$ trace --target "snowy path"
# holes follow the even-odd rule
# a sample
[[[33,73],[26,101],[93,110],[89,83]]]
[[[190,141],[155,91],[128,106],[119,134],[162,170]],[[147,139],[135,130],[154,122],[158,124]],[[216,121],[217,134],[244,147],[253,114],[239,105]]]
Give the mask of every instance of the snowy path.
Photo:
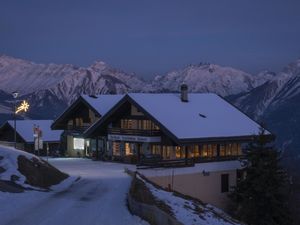
[[[3,218],[0,211],[0,225],[51,225],[55,224],[72,225],[98,225],[102,224],[109,225],[126,224],[130,225],[145,224],[140,218],[131,215],[128,210],[126,204],[126,194],[129,188],[131,179],[128,175],[124,173],[124,165],[115,163],[94,162],[90,160],[82,159],[51,159],[50,163],[66,173],[75,176],[81,176],[81,179],[65,191],[48,193],[32,192],[20,194],[10,194],[6,193],[6,198],[0,195],[0,202],[4,200],[2,206],[12,204],[12,207],[5,208],[3,212]]]

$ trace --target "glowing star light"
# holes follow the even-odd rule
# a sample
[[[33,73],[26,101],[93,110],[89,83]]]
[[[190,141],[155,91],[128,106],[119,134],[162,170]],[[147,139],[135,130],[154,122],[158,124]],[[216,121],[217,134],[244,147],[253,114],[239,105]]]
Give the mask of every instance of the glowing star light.
[[[28,101],[27,103],[24,99],[20,106],[19,105],[15,113],[17,114],[17,113],[22,111],[27,112],[29,108],[30,105],[28,103]]]

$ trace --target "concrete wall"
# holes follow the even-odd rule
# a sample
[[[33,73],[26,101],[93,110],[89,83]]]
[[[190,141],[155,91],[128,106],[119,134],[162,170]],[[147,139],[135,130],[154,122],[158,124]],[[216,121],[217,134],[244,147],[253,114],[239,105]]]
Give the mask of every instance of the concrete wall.
[[[151,224],[156,225],[183,225],[182,223],[178,221],[174,218],[169,215],[168,214],[157,207],[153,205],[146,204],[139,202],[138,202],[132,198],[130,194],[127,195],[128,206],[130,210],[133,214],[138,216],[145,220]]]
[[[183,194],[196,198],[205,203],[208,203],[220,208],[226,209],[228,201],[228,193],[221,193],[221,174],[229,174],[229,188],[236,185],[236,170],[229,170],[231,171],[226,171],[210,172],[209,175],[201,173],[185,174],[175,175],[172,180],[172,175],[166,176],[146,177],[151,181],[162,187],[166,188],[170,185],[172,189]]]

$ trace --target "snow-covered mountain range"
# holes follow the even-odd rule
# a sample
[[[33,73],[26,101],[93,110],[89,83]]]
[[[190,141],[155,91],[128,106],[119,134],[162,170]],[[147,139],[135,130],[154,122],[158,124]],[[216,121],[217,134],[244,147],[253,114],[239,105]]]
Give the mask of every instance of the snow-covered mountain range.
[[[156,76],[152,82],[152,86],[155,91],[164,92],[174,92],[178,91],[178,87],[183,83],[187,84],[190,92],[213,92],[218,94],[222,96],[226,96],[240,93],[249,91],[265,82],[268,77],[264,76],[254,76],[240,70],[229,67],[225,67],[213,64],[205,63],[201,63],[197,65],[190,65],[182,69],[170,72],[165,75],[161,76]]]
[[[31,104],[31,108],[30,117],[37,117],[41,115],[44,117],[54,117],[78,97],[82,93],[89,94],[112,93],[139,92],[177,92],[182,83],[188,84],[191,92],[214,92],[224,96],[249,91],[266,80],[261,79],[254,79],[251,75],[236,69],[210,64],[201,64],[188,66],[181,70],[171,72],[163,76],[156,76],[151,82],[146,82],[134,74],[130,74],[113,68],[103,62],[99,61],[86,68],[76,66],[68,64],[63,65],[49,64],[37,64],[29,61],[2,55],[0,58],[0,89],[7,93],[10,93],[16,90],[20,92],[21,97],[29,100]],[[51,106],[51,111],[48,110]]]
[[[2,55],[0,59],[0,119],[9,117],[11,106],[6,100],[12,97],[9,93],[16,90],[20,92],[22,98],[29,100],[31,105],[31,111],[26,115],[32,118],[55,118],[82,93],[89,94],[135,92],[178,92],[179,86],[183,83],[188,84],[190,92],[213,92],[227,98],[248,114],[259,120],[266,122],[269,128],[275,131],[281,144],[288,143],[300,143],[298,126],[300,115],[300,111],[297,107],[300,99],[300,60],[293,62],[277,74],[269,71],[263,71],[259,74],[253,75],[234,68],[205,63],[187,66],[182,69],[172,71],[164,75],[157,76],[151,81],[147,82],[135,75],[111,67],[103,62],[99,61],[86,68],[67,64],[63,65],[51,64],[37,64],[29,61]]]
[[[300,59],[285,67],[281,72],[276,75],[274,75],[265,83],[251,90],[251,91],[234,96],[229,97],[229,100],[248,114],[257,119],[264,122],[277,136],[278,143],[286,148],[291,149],[290,153],[294,152],[295,158],[299,158],[300,146],[300,70]]]
[[[143,81],[132,74],[128,74],[110,67],[102,61],[96,62],[87,68],[79,67],[68,64],[61,65],[53,64],[37,64],[24,60],[2,55],[0,58],[0,89],[8,93],[10,93],[16,90],[22,95],[35,94],[33,95],[44,96],[47,89],[48,91],[59,99],[69,104],[77,98],[82,93],[94,94],[105,93],[123,93],[129,91],[147,91],[147,86]]]

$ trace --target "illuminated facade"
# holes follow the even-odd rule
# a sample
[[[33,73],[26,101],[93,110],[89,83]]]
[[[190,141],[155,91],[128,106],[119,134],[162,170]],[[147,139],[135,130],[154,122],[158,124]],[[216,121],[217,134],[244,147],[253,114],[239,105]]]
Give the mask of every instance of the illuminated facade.
[[[115,160],[130,163],[140,163],[144,157],[151,155],[159,157],[162,161],[191,159],[195,162],[237,160],[243,156],[243,149],[247,143],[251,141],[259,131],[260,125],[218,96],[211,94],[190,94],[191,101],[182,101],[179,94],[127,94],[109,111],[99,120],[90,127],[84,134],[85,137],[101,140],[99,157],[107,160]],[[220,112],[220,107],[224,108],[224,112]],[[203,103],[210,104],[205,106]]]
[[[94,146],[92,150],[99,160],[109,160],[135,164],[144,167],[173,167],[169,169],[161,168],[154,170],[143,170],[151,181],[165,188],[170,188],[186,195],[193,197],[222,208],[226,205],[229,188],[236,185],[237,180],[240,176],[244,161],[243,151],[246,145],[254,139],[262,127],[222,98],[214,94],[139,94],[126,94],[121,96],[109,107],[105,107],[102,95],[95,97],[95,106],[107,108],[106,112],[101,114],[80,136],[86,140],[90,140],[90,146]],[[77,148],[84,149],[84,141],[74,138]],[[71,110],[70,114],[76,114],[76,110]],[[272,136],[270,132],[266,131],[266,135]],[[111,97],[105,96],[108,100]]]
[[[90,157],[96,154],[98,152],[96,150],[98,145],[102,144],[101,140],[92,139],[83,137],[83,132],[87,129],[94,123],[112,107],[116,101],[117,101],[122,97],[119,95],[102,95],[98,97],[94,96],[82,95],[55,120],[51,127],[54,130],[60,129],[64,130],[62,137],[62,154],[66,156],[73,157]]]
[[[235,160],[243,156],[243,147],[253,139],[260,129],[260,125],[218,96],[211,94],[195,94],[185,95],[191,99],[185,102],[180,98],[180,94],[128,94],[124,95],[116,95],[82,96],[69,107],[52,125],[52,129],[64,129],[63,137],[67,156],[94,156],[100,159],[109,160],[115,160],[130,163],[139,163],[145,156],[154,155],[163,160],[170,160],[191,159],[195,162]]]

